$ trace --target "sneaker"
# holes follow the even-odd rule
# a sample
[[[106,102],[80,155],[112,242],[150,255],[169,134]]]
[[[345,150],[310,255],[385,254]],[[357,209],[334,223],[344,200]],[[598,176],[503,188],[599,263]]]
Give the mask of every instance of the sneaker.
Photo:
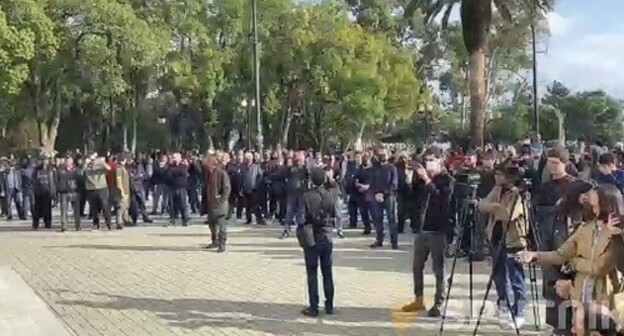
[[[290,234],[288,231],[283,231],[280,237],[278,238],[282,239],[287,238],[291,235]]]
[[[343,239],[345,238],[343,230],[337,230],[337,232],[336,233],[339,238]]]
[[[318,309],[313,309],[309,307],[308,307],[304,309],[300,312],[305,316],[311,317],[315,317],[319,316],[319,312]]]
[[[417,313],[426,309],[423,302],[422,298],[417,298],[416,300],[402,307],[401,310],[402,312],[411,313]]]
[[[434,305],[431,309],[430,308],[427,314],[428,317],[432,317],[436,318],[441,316],[441,313],[440,308],[438,305]]]
[[[215,242],[212,243],[208,245],[204,246],[204,249],[213,249],[218,247],[218,244]]]
[[[383,246],[384,245],[378,242],[375,242],[368,246],[372,249],[382,248]]]
[[[516,323],[514,326],[514,322],[510,317],[510,320],[507,326],[508,327],[514,330],[515,330],[516,327],[516,325],[518,329],[522,329],[526,322],[526,321],[525,317],[516,317],[515,321]]]
[[[221,253],[225,252],[225,247],[221,246],[219,246],[216,252],[219,253]]]

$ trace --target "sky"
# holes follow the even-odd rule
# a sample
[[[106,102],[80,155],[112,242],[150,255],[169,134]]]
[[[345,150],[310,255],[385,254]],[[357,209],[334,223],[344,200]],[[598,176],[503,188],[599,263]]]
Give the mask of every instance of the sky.
[[[624,0],[559,0],[554,12],[549,15],[550,36],[541,40],[538,47],[538,75],[540,86],[549,84],[554,80],[559,80],[573,90],[588,90],[601,89],[618,98],[624,99],[624,22],[620,19],[624,10]]]

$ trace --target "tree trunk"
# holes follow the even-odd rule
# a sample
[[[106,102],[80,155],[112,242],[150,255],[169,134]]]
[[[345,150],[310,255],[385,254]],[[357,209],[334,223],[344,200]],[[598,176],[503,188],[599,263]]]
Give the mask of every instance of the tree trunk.
[[[558,120],[558,136],[559,140],[563,143],[565,143],[565,128],[564,126],[565,118],[563,114],[559,109],[555,108],[554,111],[556,116]]]
[[[486,68],[485,70],[486,61],[485,52],[484,47],[471,52],[469,65],[470,65],[469,83],[470,95],[470,113],[471,141],[473,146],[478,147],[483,147],[484,143],[484,122],[485,118],[486,80]]]
[[[292,106],[290,106],[286,109],[285,113],[285,117],[284,121],[281,135],[281,139],[279,145],[283,147],[283,148],[287,148],[288,144],[288,139],[293,117],[292,110]]]
[[[132,120],[132,124],[130,150],[132,153],[136,153],[137,141],[137,122],[138,116],[134,116]]]
[[[126,124],[127,123],[123,123],[122,129],[123,135],[123,150],[124,152],[128,152],[129,148],[128,143],[128,128]]]

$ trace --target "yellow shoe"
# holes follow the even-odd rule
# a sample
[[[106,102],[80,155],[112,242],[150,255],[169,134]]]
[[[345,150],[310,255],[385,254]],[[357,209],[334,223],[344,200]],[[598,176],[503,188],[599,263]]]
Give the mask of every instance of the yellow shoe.
[[[426,310],[422,298],[417,298],[416,300],[402,307],[401,310],[402,312],[411,313],[419,312],[425,310]]]

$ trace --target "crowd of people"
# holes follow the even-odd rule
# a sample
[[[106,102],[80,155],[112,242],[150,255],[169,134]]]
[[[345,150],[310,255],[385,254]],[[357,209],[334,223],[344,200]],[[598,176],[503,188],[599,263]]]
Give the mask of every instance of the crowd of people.
[[[90,218],[94,229],[100,229],[100,216],[109,230],[137,225],[138,218],[149,224],[152,216],[168,214],[168,225],[188,224],[193,214],[206,215],[212,240],[208,248],[223,252],[226,248],[228,221],[245,217],[246,224],[269,225],[277,220],[283,227],[280,239],[295,234],[304,251],[308,281],[310,304],[302,313],[318,317],[317,269],[320,264],[325,294],[325,313],[334,313],[334,291],[331,264],[333,235],[344,238],[345,224],[356,229],[361,222],[363,235],[375,234],[369,247],[399,249],[399,235],[409,230],[414,236],[412,269],[415,300],[402,308],[404,312],[426,311],[429,317],[441,317],[446,296],[447,276],[445,269],[448,247],[460,230],[465,230],[459,214],[464,204],[474,207],[476,215],[470,234],[457,247],[456,254],[479,261],[490,255],[500,317],[510,326],[521,328],[525,322],[525,264],[540,264],[544,280],[544,297],[547,301],[547,323],[555,329],[556,335],[615,332],[616,326],[589,326],[591,314],[615,308],[615,296],[624,288],[616,261],[622,236],[619,219],[624,213],[624,172],[620,170],[621,154],[598,146],[569,150],[560,143],[543,150],[539,144],[471,152],[447,151],[432,147],[411,152],[393,151],[383,148],[326,155],[312,151],[232,152],[210,152],[203,156],[175,153],[132,156],[125,154],[101,156],[97,154],[0,160],[0,211],[11,221],[14,207],[20,219],[32,218],[32,228],[37,231],[41,220],[47,230],[52,227],[52,206],[59,204],[61,232],[71,223],[79,231],[85,217]],[[424,307],[424,266],[430,257],[436,284],[432,307]],[[151,212],[146,209],[146,199],[153,199]],[[341,214],[346,206],[349,220],[344,222]],[[474,188],[474,194],[466,193],[466,187]]]

